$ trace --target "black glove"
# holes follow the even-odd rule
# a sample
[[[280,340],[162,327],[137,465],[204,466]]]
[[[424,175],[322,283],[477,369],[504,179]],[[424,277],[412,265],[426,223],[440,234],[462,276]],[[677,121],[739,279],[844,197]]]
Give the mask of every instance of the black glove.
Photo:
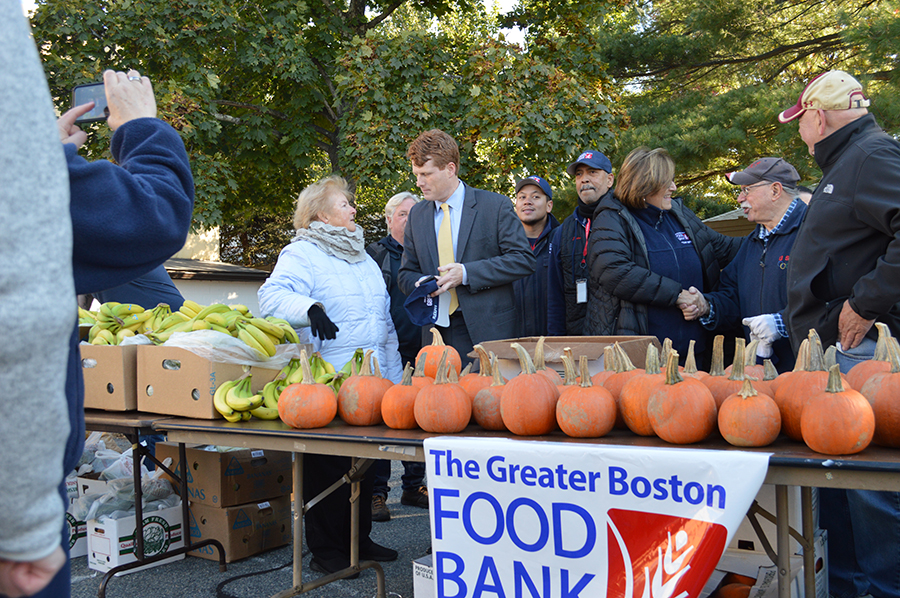
[[[307,314],[310,322],[311,333],[322,340],[332,340],[336,338],[336,334],[339,329],[328,317],[323,310],[318,304],[314,304],[309,309]]]

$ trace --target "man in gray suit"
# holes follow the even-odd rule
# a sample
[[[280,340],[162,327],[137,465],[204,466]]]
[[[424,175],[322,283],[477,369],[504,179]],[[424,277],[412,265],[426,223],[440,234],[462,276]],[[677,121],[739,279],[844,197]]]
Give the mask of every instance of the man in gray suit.
[[[470,187],[458,179],[459,151],[456,141],[445,132],[435,129],[423,133],[410,145],[407,152],[417,184],[425,201],[415,205],[410,212],[403,245],[404,249],[398,281],[401,290],[408,296],[424,276],[434,275],[438,288],[432,296],[449,295],[440,301],[449,301],[449,320],[446,326],[437,326],[447,344],[457,349],[465,364],[473,361],[467,355],[478,342],[516,337],[518,316],[512,282],[535,272],[535,259],[510,199],[501,195]],[[428,326],[423,328],[423,341],[430,343]]]

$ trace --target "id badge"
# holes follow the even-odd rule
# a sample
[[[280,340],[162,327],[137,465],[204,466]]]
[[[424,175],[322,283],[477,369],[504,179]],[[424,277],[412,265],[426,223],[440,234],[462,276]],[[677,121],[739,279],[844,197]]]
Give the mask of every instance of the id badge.
[[[580,279],[576,281],[576,302],[579,304],[587,302],[587,279]]]

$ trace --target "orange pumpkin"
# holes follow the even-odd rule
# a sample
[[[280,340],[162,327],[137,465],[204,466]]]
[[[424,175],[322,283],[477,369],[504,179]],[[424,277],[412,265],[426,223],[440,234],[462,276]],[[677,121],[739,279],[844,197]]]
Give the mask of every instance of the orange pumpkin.
[[[732,445],[742,447],[760,447],[769,445],[779,436],[781,428],[781,418],[780,411],[772,398],[765,394],[758,393],[749,379],[745,379],[741,390],[727,398],[718,410],[718,428],[724,439]]]
[[[377,358],[373,358],[374,350],[368,349],[364,356],[361,371],[345,380],[341,386],[338,395],[338,414],[347,424],[355,426],[364,426],[382,424],[381,404],[385,391],[393,384],[380,376],[380,372],[373,371],[373,359],[377,370]]]
[[[414,409],[415,419],[418,425],[427,432],[438,433],[455,433],[464,430],[471,419],[472,407],[472,400],[459,384],[451,381],[447,371],[454,372],[447,363],[452,347],[446,347],[440,359],[435,383],[421,389],[416,397]]]
[[[665,383],[651,395],[648,404],[648,412],[653,430],[661,439],[674,444],[691,444],[705,439],[715,430],[717,413],[715,402],[708,388],[701,382],[692,378],[683,378],[678,371],[678,351],[672,351],[667,362]]]
[[[710,370],[707,377],[701,379],[704,384],[709,387],[712,384],[717,383],[719,378],[727,378],[724,367],[724,335],[715,335],[713,343]]]
[[[754,340],[749,343],[745,342],[744,355],[744,375],[757,380],[762,380],[765,374],[764,365],[756,363],[757,359],[756,352],[759,344],[759,340]],[[733,370],[734,366],[730,365],[725,369],[726,375],[730,375]]]
[[[872,440],[875,428],[875,416],[871,406],[864,396],[857,391],[844,386],[840,374],[839,366],[835,364],[830,367],[826,389],[812,392],[802,411],[801,422],[802,438],[809,448],[817,452],[830,455],[846,455],[855,454],[865,449]]]
[[[802,341],[797,353],[794,368],[790,371],[779,374],[775,379],[770,381],[770,388],[772,391],[772,397],[781,410],[781,402],[784,396],[784,391],[780,391],[781,386],[788,383],[797,373],[806,371],[806,365],[809,360],[809,339],[807,338]]]
[[[861,392],[869,402],[872,407],[875,417],[875,427],[873,442],[878,445],[889,447],[900,447],[900,348],[895,338],[890,338],[889,346],[890,370],[886,372],[875,373],[871,375],[862,387]]]
[[[768,384],[745,374],[745,360],[749,352],[745,351],[745,339],[736,337],[734,363],[729,375],[725,377],[712,377],[704,381],[712,394],[718,408],[726,398],[738,392],[741,388],[745,379],[751,380],[753,386],[757,391],[769,396],[771,392]],[[755,347],[753,354],[755,359]]]
[[[417,355],[417,364],[420,359],[425,359],[424,368],[424,375],[435,379],[439,363],[445,349],[449,349],[449,354],[447,359],[450,369],[454,370],[457,377],[460,373],[462,368],[461,358],[458,352],[455,348],[446,346],[441,335],[437,328],[433,327],[430,330],[433,336],[432,344],[424,346]]]
[[[650,344],[647,348],[644,372],[629,379],[621,390],[619,396],[618,406],[626,426],[634,433],[643,436],[653,436],[654,433],[647,414],[647,406],[649,398],[656,388],[665,382],[665,375],[661,370],[659,360],[659,353],[654,344]]]
[[[337,412],[337,399],[332,388],[324,384],[315,383],[310,367],[308,357],[305,350],[301,350],[300,365],[303,377],[302,382],[291,384],[284,388],[279,396],[278,405],[279,416],[283,422],[292,427],[300,429],[319,428],[326,426],[333,420]]]
[[[537,372],[530,356],[519,343],[512,343],[511,347],[516,350],[520,361],[521,373],[509,380],[504,387],[501,397],[501,418],[507,429],[514,434],[526,436],[546,435],[556,427],[556,405],[559,395],[559,389],[545,375]]]
[[[872,375],[891,371],[890,354],[890,339],[893,338],[887,325],[878,321],[875,324],[878,330],[878,338],[874,354],[873,359],[864,361],[855,365],[847,374],[846,378],[851,387],[861,391],[864,385]],[[879,435],[876,430],[876,437]]]
[[[479,372],[473,373],[467,373],[460,376],[459,380],[459,384],[473,400],[480,390],[490,386],[493,382],[492,367],[489,355],[482,345],[476,344],[473,348],[477,353],[479,360]]]
[[[560,429],[569,437],[590,438],[602,437],[611,431],[615,422],[616,410],[615,402],[610,393],[601,386],[593,386],[589,374],[587,357],[582,355],[579,362],[581,375],[579,384],[568,384],[564,386],[556,406],[556,416]],[[563,357],[567,380],[570,376],[575,379],[574,365],[568,356]]]
[[[752,590],[752,586],[739,583],[730,583],[732,584],[721,585],[709,598],[748,598]]]
[[[562,385],[563,381],[559,373],[555,370],[546,366],[544,348],[545,337],[540,336],[535,347],[534,358],[534,365],[537,372],[545,376],[556,385]]]
[[[412,385],[420,389],[425,386],[430,385],[434,383],[434,378],[424,374],[426,361],[425,357],[417,359],[411,380]]]
[[[413,429],[417,427],[414,410],[415,400],[419,389],[412,385],[413,367],[407,362],[401,383],[393,385],[385,391],[381,404],[382,419],[387,426],[393,429]]]
[[[474,398],[472,406],[473,417],[478,425],[487,430],[501,431],[506,429],[501,416],[500,407],[503,389],[506,382],[500,373],[495,353],[489,352],[492,372],[492,384],[480,390]]]

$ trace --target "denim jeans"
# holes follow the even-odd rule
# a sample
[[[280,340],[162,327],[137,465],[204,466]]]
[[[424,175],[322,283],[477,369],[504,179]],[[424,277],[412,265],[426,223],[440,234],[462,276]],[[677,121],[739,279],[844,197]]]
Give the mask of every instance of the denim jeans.
[[[832,595],[841,598],[851,598],[871,593],[874,598],[900,597],[900,493],[857,490],[819,489],[820,526],[828,531],[829,591]],[[857,348],[837,353],[837,360],[843,374],[861,361],[872,358],[876,341],[866,338]]]
[[[403,461],[404,473],[401,477],[401,486],[403,491],[414,490],[420,486],[424,485],[425,471],[425,464],[418,462]],[[370,471],[373,471],[374,480],[373,495],[387,496],[389,492],[389,487],[388,483],[391,472],[391,461],[387,460],[378,460],[371,467]]]

